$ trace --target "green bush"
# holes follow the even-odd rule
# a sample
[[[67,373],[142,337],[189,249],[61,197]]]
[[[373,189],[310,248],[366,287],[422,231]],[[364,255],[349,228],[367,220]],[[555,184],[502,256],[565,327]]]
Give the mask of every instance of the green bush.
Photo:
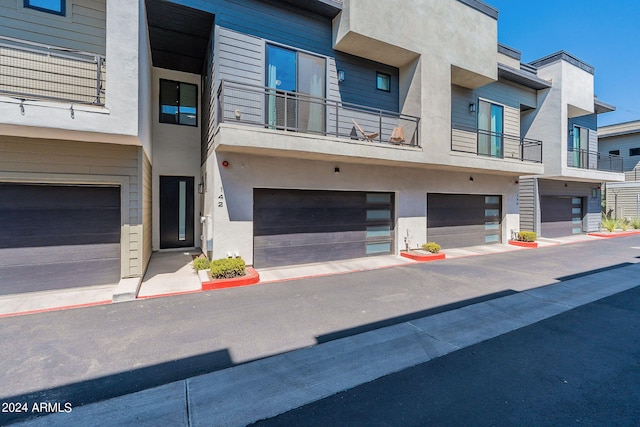
[[[607,231],[612,232],[619,226],[618,221],[615,219],[609,218],[605,216],[602,219],[602,227],[607,230]]]
[[[428,242],[422,245],[422,249],[427,251],[431,253],[437,254],[441,250],[441,246],[438,244],[434,242]]]
[[[537,234],[535,232],[527,231],[519,231],[517,236],[517,240],[519,241],[526,242],[535,242],[537,238]]]
[[[626,220],[627,219],[623,219],[619,221],[619,226],[623,231],[627,231],[628,229],[631,225],[630,221]]]
[[[211,261],[210,266],[210,274],[213,279],[221,279],[239,277],[245,275],[245,262],[240,258],[225,258]]]
[[[632,228],[633,227],[635,229],[640,229],[640,218],[637,218],[631,221]]]
[[[203,256],[195,259],[194,258],[193,265],[195,270],[197,271],[209,269],[210,265],[210,260]]]

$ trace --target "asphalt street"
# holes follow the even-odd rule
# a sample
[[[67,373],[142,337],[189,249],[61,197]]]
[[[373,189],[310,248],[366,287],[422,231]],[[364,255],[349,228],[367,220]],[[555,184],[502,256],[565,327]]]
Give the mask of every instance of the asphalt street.
[[[455,352],[445,356],[332,396],[254,425],[259,426],[497,426],[559,426],[576,425],[599,426],[631,426],[640,424],[640,293],[640,286],[578,308],[518,330]]]
[[[630,237],[451,260],[371,271],[132,302],[0,319],[0,340],[6,344],[0,347],[0,402],[69,402],[75,407],[266,357],[471,304],[607,269],[614,270],[637,262],[640,255],[640,237]],[[23,419],[24,415],[13,413],[0,413],[0,424]]]

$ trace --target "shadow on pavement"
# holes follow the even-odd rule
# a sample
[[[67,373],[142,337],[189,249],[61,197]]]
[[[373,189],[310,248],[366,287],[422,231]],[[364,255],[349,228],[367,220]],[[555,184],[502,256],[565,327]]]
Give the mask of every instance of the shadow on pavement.
[[[626,262],[601,268],[586,271],[571,275],[559,277],[556,279],[562,282],[584,277],[603,272],[612,270],[626,267],[634,265],[633,263]]]
[[[59,403],[63,410],[66,402],[70,403],[72,407],[76,407],[136,392],[225,368],[233,365],[229,352],[225,350],[220,350],[123,372],[116,374],[36,392],[2,398],[2,402],[27,403],[28,413],[0,413],[0,426],[42,416],[50,414],[30,411],[34,404],[44,402]]]

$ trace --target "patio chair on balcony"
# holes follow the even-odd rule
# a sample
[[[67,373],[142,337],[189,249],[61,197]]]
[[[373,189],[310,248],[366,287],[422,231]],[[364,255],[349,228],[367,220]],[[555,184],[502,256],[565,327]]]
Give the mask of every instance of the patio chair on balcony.
[[[379,134],[374,132],[370,133],[364,131],[354,119],[352,119],[353,122],[356,128],[362,134],[363,138],[367,141],[373,142],[374,139],[378,137]]]
[[[390,142],[397,145],[402,143],[405,142],[405,136],[403,127],[394,127],[389,142]]]

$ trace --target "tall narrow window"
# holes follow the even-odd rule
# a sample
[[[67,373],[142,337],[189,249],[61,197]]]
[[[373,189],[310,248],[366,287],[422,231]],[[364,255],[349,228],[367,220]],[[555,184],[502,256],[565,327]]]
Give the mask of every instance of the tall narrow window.
[[[24,7],[55,14],[64,16],[66,11],[66,0],[24,0]]]
[[[570,166],[581,168],[588,168],[589,152],[588,153],[589,135],[589,129],[573,125],[573,137],[569,139],[573,145],[568,148],[572,155],[571,157],[573,162]]]
[[[193,126],[197,126],[197,85],[160,79],[160,123],[166,123]]]
[[[376,72],[376,88],[383,91],[390,92],[391,88],[391,76],[388,74],[380,72]]]
[[[477,150],[479,155],[501,158],[503,157],[503,106],[480,100],[478,104],[478,143]]]
[[[187,197],[186,193],[187,185],[186,181],[179,181],[178,207],[178,240],[182,241],[186,240],[186,203]]]

